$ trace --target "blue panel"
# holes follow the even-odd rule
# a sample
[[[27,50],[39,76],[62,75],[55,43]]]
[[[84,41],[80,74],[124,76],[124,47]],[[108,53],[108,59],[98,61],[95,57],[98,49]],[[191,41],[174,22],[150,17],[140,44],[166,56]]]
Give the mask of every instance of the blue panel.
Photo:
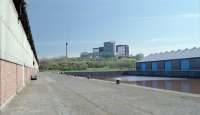
[[[181,70],[184,71],[188,71],[190,68],[189,60],[185,59],[181,60]]]
[[[145,63],[141,63],[141,69],[142,71],[146,71],[146,64]]]
[[[165,61],[165,71],[171,71],[172,69],[172,62],[170,61]]]
[[[158,69],[158,67],[157,62],[153,62],[152,65],[152,71],[157,71]]]

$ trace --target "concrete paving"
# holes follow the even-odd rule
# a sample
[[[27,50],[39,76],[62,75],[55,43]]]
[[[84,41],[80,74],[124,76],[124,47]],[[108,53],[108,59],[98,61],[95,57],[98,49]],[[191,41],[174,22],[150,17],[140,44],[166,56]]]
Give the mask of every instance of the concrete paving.
[[[88,80],[85,78],[78,78],[55,74],[49,73],[40,73],[40,78],[36,81],[34,81],[15,97],[12,101],[3,111],[0,115],[200,115],[200,100],[199,96],[167,92],[163,91],[158,91],[136,87],[132,85],[127,85],[123,84],[117,85],[111,82],[106,82],[98,80]]]

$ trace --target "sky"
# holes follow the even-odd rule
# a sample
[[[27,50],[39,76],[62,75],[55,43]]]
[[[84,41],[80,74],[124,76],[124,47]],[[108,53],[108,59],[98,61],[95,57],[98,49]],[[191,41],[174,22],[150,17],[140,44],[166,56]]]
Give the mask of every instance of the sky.
[[[46,57],[59,57],[65,55],[65,43],[69,42],[68,55],[71,57],[76,57],[80,55],[80,53],[85,51],[92,52],[92,48],[102,46],[104,41],[114,41],[118,44],[126,44],[130,46],[130,53],[133,55],[140,53],[147,55],[151,53],[155,53],[168,51],[196,47],[200,47],[200,0],[27,0],[27,5],[29,18],[32,31],[37,51],[40,58]]]

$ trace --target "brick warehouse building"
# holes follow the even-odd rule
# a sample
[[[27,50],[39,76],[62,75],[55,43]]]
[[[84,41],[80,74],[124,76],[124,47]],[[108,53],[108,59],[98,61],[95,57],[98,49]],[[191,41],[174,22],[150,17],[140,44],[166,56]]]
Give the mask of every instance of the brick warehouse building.
[[[200,77],[200,48],[192,48],[194,49],[189,49],[174,51],[162,53],[151,54],[143,59],[137,62],[136,66],[137,70],[141,75],[162,76],[167,76],[172,77],[170,76],[177,77],[191,77],[195,76],[196,77]]]
[[[37,73],[38,71],[38,60],[33,40],[30,28],[26,10],[25,5],[25,1],[23,0],[0,0],[0,109],[2,109],[16,94],[18,92],[28,83],[31,78],[31,76]]]

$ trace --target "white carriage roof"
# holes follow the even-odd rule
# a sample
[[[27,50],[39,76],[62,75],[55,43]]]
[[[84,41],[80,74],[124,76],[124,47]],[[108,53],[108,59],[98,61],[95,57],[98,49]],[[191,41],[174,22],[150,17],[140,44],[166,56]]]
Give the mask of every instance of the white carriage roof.
[[[137,62],[142,62],[157,61],[165,60],[180,59],[191,58],[195,58],[200,57],[200,48],[197,48],[195,47],[191,49],[177,50],[178,51],[163,52],[159,53],[151,54],[143,58],[143,59],[139,61]]]

